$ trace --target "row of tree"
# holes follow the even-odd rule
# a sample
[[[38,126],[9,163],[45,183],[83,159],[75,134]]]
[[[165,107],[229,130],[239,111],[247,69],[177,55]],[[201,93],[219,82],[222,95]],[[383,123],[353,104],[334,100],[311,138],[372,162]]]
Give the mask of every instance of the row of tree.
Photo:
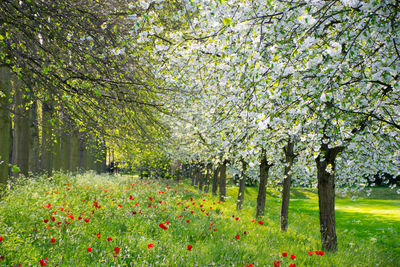
[[[95,170],[99,172],[105,172],[105,142],[85,131],[80,131],[69,117],[68,113],[52,99],[36,98],[32,96],[32,88],[27,87],[16,75],[12,74],[7,67],[2,67],[1,72],[1,82],[0,87],[2,93],[0,111],[1,125],[0,130],[1,134],[0,175],[2,184],[6,184],[10,175],[15,177],[21,174],[27,176],[33,174],[45,173],[49,175],[54,171],[75,172],[79,170]]]

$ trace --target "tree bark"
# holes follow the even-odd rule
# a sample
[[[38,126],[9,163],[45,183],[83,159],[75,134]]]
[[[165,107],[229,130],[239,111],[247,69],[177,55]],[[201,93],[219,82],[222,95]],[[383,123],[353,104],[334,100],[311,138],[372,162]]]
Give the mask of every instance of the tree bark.
[[[57,125],[57,126],[54,130],[54,134],[53,139],[54,137],[53,148],[53,152],[52,154],[53,158],[52,160],[53,170],[60,171],[61,169],[61,130],[59,125]]]
[[[218,177],[220,170],[220,166],[218,165],[216,166],[214,166],[213,176],[212,191],[212,195],[217,195],[219,179],[218,178],[220,177]]]
[[[200,164],[197,170],[197,177],[199,189],[201,192],[203,189],[203,178],[202,167]]]
[[[26,112],[27,100],[27,93],[24,85],[21,80],[14,75],[13,78],[14,104],[14,120],[13,139],[12,160],[13,164],[19,167],[20,171],[19,173],[13,173],[13,176],[17,176],[21,174],[28,176],[29,168],[29,160],[30,132],[30,122],[29,113]]]
[[[53,154],[52,156],[53,148],[53,141],[52,137],[53,131],[53,127],[51,123],[53,107],[50,101],[43,101],[42,106],[42,121],[41,126],[42,124],[41,153],[41,171],[51,175],[53,166],[52,164]]]
[[[70,144],[69,163],[69,172],[70,172],[74,173],[77,172],[78,166],[78,147],[79,143],[78,138],[78,134],[76,130],[75,130],[71,133],[70,140]]]
[[[191,185],[194,186],[195,184],[195,171],[196,169],[194,165],[192,163],[190,166],[190,171]]]
[[[319,211],[322,248],[327,251],[337,251],[337,238],[336,233],[335,210],[335,164],[336,156],[345,148],[339,147],[329,148],[327,144],[321,144],[321,153],[316,159],[318,183]]]
[[[83,171],[85,168],[85,146],[84,137],[83,135],[79,135],[78,140],[78,167],[79,171]]]
[[[283,186],[281,206],[281,210],[280,225],[281,231],[287,231],[288,225],[288,211],[290,199],[291,174],[291,170],[293,165],[294,157],[295,159],[294,148],[294,143],[289,139],[288,143],[284,149],[285,157],[285,162],[284,175]]]
[[[260,172],[260,179],[258,195],[257,200],[256,217],[263,217],[264,215],[266,196],[266,186],[268,178],[268,175],[269,169],[272,165],[268,163],[266,156],[265,148],[264,150],[263,148],[261,153]]]
[[[10,133],[11,126],[10,119],[9,104],[8,100],[10,95],[11,83],[11,73],[8,67],[4,66],[0,66],[0,90],[3,94],[0,94],[0,185],[3,186],[7,185],[9,174],[9,155],[11,142]]]
[[[29,154],[29,171],[35,174],[39,172],[39,168],[40,164],[39,159],[39,130],[38,126],[37,105],[37,101],[33,99],[33,103],[31,106],[29,110],[30,116],[30,133],[31,135],[29,149],[30,149]]]
[[[221,202],[225,202],[226,196],[226,170],[228,161],[226,160],[225,159],[220,167],[220,175],[219,179],[220,184],[219,197]]]
[[[246,175],[247,163],[242,159],[241,161],[242,165],[242,169],[241,174],[239,180],[239,188],[238,193],[237,204],[236,208],[238,211],[241,210],[244,199],[244,195],[246,180]]]
[[[211,163],[208,163],[206,167],[205,181],[204,192],[207,193],[208,193],[209,190],[210,180],[211,169],[212,167]]]

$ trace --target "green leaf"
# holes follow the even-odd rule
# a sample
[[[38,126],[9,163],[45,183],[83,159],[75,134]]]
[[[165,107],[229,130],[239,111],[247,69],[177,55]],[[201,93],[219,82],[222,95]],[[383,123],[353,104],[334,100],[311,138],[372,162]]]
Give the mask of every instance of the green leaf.
[[[228,18],[223,18],[222,20],[225,26],[226,25],[231,25],[232,23],[232,19]]]
[[[21,171],[19,167],[15,165],[14,166],[13,164],[12,169],[11,171],[14,173],[17,173]]]

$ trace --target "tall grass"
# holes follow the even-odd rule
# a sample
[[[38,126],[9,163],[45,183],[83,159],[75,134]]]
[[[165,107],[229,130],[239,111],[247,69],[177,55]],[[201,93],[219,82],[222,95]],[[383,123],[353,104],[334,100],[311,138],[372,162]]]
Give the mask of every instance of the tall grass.
[[[241,212],[235,212],[235,197],[237,188],[229,187],[227,203],[218,203],[217,197],[201,193],[187,184],[168,181],[156,181],[140,180],[132,176],[112,176],[87,173],[82,175],[72,176],[57,174],[50,178],[39,178],[28,180],[16,186],[0,201],[0,235],[3,239],[0,244],[0,265],[11,266],[19,264],[39,266],[40,260],[48,259],[47,266],[243,266],[250,263],[254,266],[273,266],[275,261],[280,261],[283,267],[293,263],[297,266],[399,266],[400,259],[399,244],[399,218],[386,210],[399,208],[399,200],[389,200],[383,203],[367,199],[361,205],[346,198],[339,199],[337,212],[339,248],[337,253],[309,256],[308,252],[320,251],[317,201],[313,196],[315,192],[295,189],[290,210],[290,225],[286,234],[279,231],[279,199],[272,189],[267,201],[266,216],[261,219],[254,218],[256,188],[247,188],[244,206]],[[164,230],[160,227],[161,223],[169,229]],[[282,256],[283,252],[289,253],[287,257]],[[292,253],[296,258],[290,260]]]

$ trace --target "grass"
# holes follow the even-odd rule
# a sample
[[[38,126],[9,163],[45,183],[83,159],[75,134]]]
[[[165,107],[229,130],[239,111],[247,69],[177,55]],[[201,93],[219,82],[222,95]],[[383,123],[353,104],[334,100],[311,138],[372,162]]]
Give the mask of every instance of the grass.
[[[26,181],[12,190],[0,203],[0,234],[3,238],[0,244],[0,265],[9,266],[20,264],[38,266],[41,259],[48,259],[47,266],[245,266],[250,263],[256,266],[273,266],[274,261],[281,261],[281,267],[294,263],[298,266],[400,266],[400,236],[399,197],[391,194],[388,189],[376,188],[370,197],[362,195],[354,201],[346,197],[337,198],[337,229],[339,248],[338,253],[326,253],[322,256],[309,256],[307,252],[320,250],[320,244],[317,194],[313,189],[293,189],[289,215],[289,229],[285,234],[279,231],[279,190],[269,188],[265,215],[262,226],[254,216],[257,187],[247,187],[243,209],[239,212],[234,211],[238,187],[228,186],[228,202],[219,204],[216,197],[200,193],[188,184],[162,180],[156,181],[140,180],[132,176],[110,176],[88,173],[76,176],[55,175],[52,179],[40,178]],[[160,222],[167,226],[167,231],[159,227]],[[288,257],[282,257],[281,252],[289,253]],[[293,260],[289,258],[291,254],[297,257]],[[155,247],[148,248],[149,243]],[[189,252],[188,245],[193,246]],[[113,249],[120,248],[118,253]],[[86,250],[92,248],[91,253]]]

